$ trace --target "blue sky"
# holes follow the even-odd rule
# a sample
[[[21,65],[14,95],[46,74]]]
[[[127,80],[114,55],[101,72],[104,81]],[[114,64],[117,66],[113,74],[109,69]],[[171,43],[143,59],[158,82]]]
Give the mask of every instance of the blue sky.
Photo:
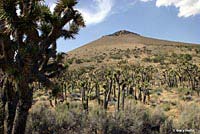
[[[74,49],[99,38],[105,35],[113,33],[119,30],[128,30],[140,34],[144,36],[175,41],[187,42],[200,44],[200,0],[80,0],[76,8],[82,13],[85,19],[86,23],[86,27],[80,30],[79,35],[77,35],[75,40],[68,40],[58,39],[58,52],[66,52]],[[55,0],[47,0],[46,2],[51,8],[52,11],[54,7]]]

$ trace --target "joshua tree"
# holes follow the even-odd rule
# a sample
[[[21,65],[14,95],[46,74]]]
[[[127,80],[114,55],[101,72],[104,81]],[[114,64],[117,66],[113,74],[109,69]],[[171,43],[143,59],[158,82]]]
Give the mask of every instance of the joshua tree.
[[[123,78],[122,80],[122,75],[120,70],[118,70],[114,75],[116,83],[117,83],[118,87],[118,94],[117,105],[117,109],[119,112],[120,108],[120,98],[121,90],[121,86],[124,82]]]
[[[122,88],[122,110],[124,110],[125,97],[126,84],[127,83],[123,83]]]
[[[60,64],[62,56],[57,56],[56,47],[57,45],[56,40],[61,37],[68,38],[74,38],[74,35],[78,33],[80,27],[84,27],[84,22],[80,13],[73,8],[77,4],[77,0],[59,0],[53,12],[53,14],[46,5],[42,1],[38,0],[29,0],[25,1],[17,0],[1,0],[0,3],[0,61],[0,67],[4,73],[13,78],[16,82],[19,101],[18,101],[14,124],[12,128],[13,134],[23,134],[25,130],[26,122],[29,110],[32,104],[33,90],[30,86],[34,81],[38,81],[42,83],[49,88],[53,88],[53,83],[49,79],[59,72],[64,67]],[[65,27],[67,23],[68,27]]]
[[[148,102],[150,99],[150,94],[149,89],[150,91],[149,87],[149,83],[147,82],[145,82],[142,89],[143,95],[143,103],[146,103],[147,96],[148,98]]]
[[[163,72],[163,75],[166,82],[169,87],[178,87],[178,79],[177,81],[178,77],[177,79],[178,75],[178,74],[176,70],[171,68],[168,69]]]
[[[90,96],[92,91],[94,87],[92,84],[91,78],[89,74],[87,73],[83,75],[82,78],[83,79],[80,83],[79,85],[80,85],[82,100],[83,109],[87,111],[88,111],[89,105],[88,107],[89,97]]]
[[[188,80],[188,84],[191,88],[192,90],[197,92],[197,94],[199,94],[199,90],[198,89],[199,85],[200,71],[197,65],[187,62],[186,62],[184,63],[183,64],[185,73],[186,73]]]
[[[82,102],[83,108],[84,110],[88,111],[88,97],[86,93],[87,87],[85,80],[84,82],[82,82],[80,83],[81,89]]]
[[[113,72],[112,71],[108,71],[106,75],[106,83],[107,84],[103,85],[104,91],[104,109],[107,109],[109,100],[110,100],[110,98],[112,90],[114,78],[113,77]]]

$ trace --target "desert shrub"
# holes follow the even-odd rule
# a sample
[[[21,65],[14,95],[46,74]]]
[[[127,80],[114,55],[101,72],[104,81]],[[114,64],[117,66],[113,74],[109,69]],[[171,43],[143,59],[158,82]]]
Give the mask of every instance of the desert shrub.
[[[176,57],[171,57],[167,60],[169,60],[169,63],[173,64],[177,64],[178,62],[178,58]]]
[[[75,62],[76,64],[80,64],[85,62],[81,59],[76,59]]]
[[[151,118],[152,129],[154,129],[159,126],[159,131],[156,132],[158,133],[154,132],[152,133],[155,134],[172,134],[173,132],[173,121],[168,118],[164,113],[164,112],[160,107],[156,107],[155,110],[152,111]]]
[[[192,48],[190,47],[187,48],[189,49],[187,50],[192,51]]]
[[[84,62],[92,62],[94,60],[90,59],[84,59]]]
[[[141,57],[138,55],[134,55],[134,59],[135,57],[136,59]]]
[[[55,112],[54,112],[50,109],[46,108],[49,106],[47,104],[43,103],[37,105],[32,108],[30,113],[29,116],[27,123],[26,133],[29,134],[41,134],[52,133],[56,130],[55,125],[56,121],[55,116]]]
[[[84,123],[84,119],[85,115],[78,109],[81,107],[78,107],[72,108],[73,106],[70,107],[73,109],[71,109],[66,105],[59,105],[54,109],[47,108],[47,105],[42,104],[35,107],[33,107],[33,109],[30,113],[27,126],[26,131],[27,134],[49,134],[47,133],[56,134],[69,134],[73,132],[73,133],[77,134],[81,132],[82,130],[82,126]]]
[[[192,56],[189,54],[181,54],[180,57],[180,59],[187,61],[191,61],[192,60]]]
[[[178,54],[173,52],[171,55],[172,58],[174,58],[178,57]]]
[[[105,132],[109,134],[133,134],[131,133],[138,134],[143,134],[141,133],[148,134],[152,134],[160,133],[161,127],[162,127],[161,124],[164,124],[165,120],[167,119],[162,110],[156,109],[155,111],[151,111],[143,106],[144,105],[136,104],[132,105],[126,105],[125,111],[116,112],[112,114],[105,114],[104,112],[103,117],[100,113],[98,109],[91,117],[92,121],[93,120],[95,125],[95,126],[99,126],[100,131]],[[165,126],[165,130],[167,130],[172,129],[167,126]],[[96,121],[96,123],[95,124],[94,122]]]
[[[66,63],[71,64],[73,64],[74,58],[70,58],[72,59],[67,59]]]
[[[103,61],[104,60],[97,59],[96,62],[98,63],[102,63]]]
[[[200,126],[200,106],[197,104],[189,104],[191,105],[186,105],[184,106],[180,115],[178,119],[177,127],[180,129],[193,129],[195,130],[195,134],[199,134]]]
[[[72,106],[72,103],[69,110],[69,107],[66,105],[58,105],[60,106],[56,107],[55,116],[56,121],[55,126],[57,126],[58,130],[56,131],[60,133],[59,134],[63,132],[67,133],[67,130],[71,130],[75,132],[77,131],[81,131],[81,127],[83,122],[84,113],[83,115],[80,110],[79,111],[80,106],[77,106],[75,103],[75,106]],[[60,132],[58,131],[63,130]]]
[[[151,116],[151,123],[155,125],[158,125],[164,122],[165,122],[166,118],[167,118],[162,110],[158,107],[157,106],[153,112],[152,111],[153,114]]]
[[[94,61],[95,59],[97,63],[102,63],[105,58],[107,55],[106,53],[103,53],[103,55],[100,55],[93,57]]]
[[[176,101],[173,101],[172,100],[171,105],[174,106],[178,105]]]
[[[174,130],[173,132],[174,128],[174,124],[172,120],[170,119],[166,119],[162,125],[161,124],[160,134],[174,134]]]
[[[126,60],[121,60],[117,63],[120,64],[127,64],[129,62]]]
[[[120,54],[114,54],[110,55],[110,58],[113,59],[118,60],[122,59],[123,56]]]
[[[192,94],[192,90],[188,88],[178,88],[178,92],[181,96],[184,95],[191,95]]]
[[[181,99],[185,101],[192,101],[193,99],[191,95],[184,95],[180,97],[182,98]]]
[[[81,69],[83,69],[82,72],[83,70],[82,74],[86,72],[91,71],[96,68],[95,67],[94,65],[88,65],[86,66],[85,66]]]
[[[164,91],[160,88],[157,88],[152,90],[151,89],[150,94],[162,95],[160,94]]]
[[[130,54],[128,53],[126,53],[124,54],[126,58],[131,58]]]
[[[152,62],[151,58],[150,57],[146,57],[142,59],[144,62]]]
[[[70,103],[70,107],[64,104],[58,106],[54,109],[50,108],[44,103],[33,107],[30,113],[28,120],[28,124],[26,130],[26,134],[46,134],[50,133],[55,134],[81,134],[79,133],[86,134],[100,133],[113,134],[133,134],[131,133],[138,134],[160,134],[161,130],[166,131],[171,129],[170,125],[166,124],[166,117],[162,111],[158,109],[151,111],[143,105],[134,103],[134,105],[127,105],[126,103],[125,111],[114,112],[112,113],[104,111],[101,107],[95,105],[89,108],[89,112],[81,110],[81,106],[77,103],[76,104]]]
[[[165,111],[169,111],[171,108],[170,103],[164,103],[162,106],[163,110]]]
[[[131,52],[130,48],[129,48],[125,50],[125,54],[126,53],[130,54]]]
[[[153,62],[156,63],[164,63],[165,59],[166,58],[162,55],[158,55],[153,58],[152,59]]]
[[[200,52],[200,48],[196,48],[195,50],[196,54],[199,54]]]

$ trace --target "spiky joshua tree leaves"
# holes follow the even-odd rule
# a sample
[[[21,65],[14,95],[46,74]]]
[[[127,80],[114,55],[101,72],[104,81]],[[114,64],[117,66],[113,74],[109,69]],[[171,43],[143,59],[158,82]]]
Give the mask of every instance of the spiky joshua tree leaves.
[[[43,83],[46,87],[50,88],[54,87],[52,82],[49,79],[53,77],[63,69],[62,63],[60,65],[61,58],[57,55],[56,48],[57,45],[56,40],[61,37],[68,38],[73,38],[78,32],[80,28],[85,26],[81,14],[73,8],[77,4],[77,0],[58,0],[57,4],[53,12],[51,12],[48,6],[46,6],[44,1],[36,0],[0,0],[0,67],[5,74],[10,78],[14,79],[17,85],[18,102],[16,110],[15,118],[13,124],[11,133],[16,134],[23,134],[25,131],[26,122],[28,114],[28,110],[31,108],[32,102],[33,89],[29,86],[36,81]]]

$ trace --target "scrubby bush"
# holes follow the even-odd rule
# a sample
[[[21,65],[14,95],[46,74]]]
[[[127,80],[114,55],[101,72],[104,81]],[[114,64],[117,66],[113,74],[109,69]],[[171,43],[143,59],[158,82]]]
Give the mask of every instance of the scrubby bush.
[[[75,62],[76,64],[80,64],[84,62],[82,59],[76,59]]]
[[[171,108],[170,103],[164,103],[162,106],[163,110],[165,111],[169,111]]]
[[[74,58],[69,58],[71,59],[67,59],[66,63],[71,64],[73,64]]]
[[[156,63],[164,63],[165,59],[166,58],[162,55],[158,55],[153,58],[152,59],[153,62]]]
[[[126,60],[121,60],[117,63],[121,65],[124,64],[128,64],[128,61]]]
[[[178,88],[178,94],[179,92],[180,96],[187,95],[191,95],[192,94],[192,90],[188,88]]]
[[[74,105],[69,107],[65,104],[59,105],[54,109],[48,108],[47,104],[42,103],[42,104],[33,107],[31,111],[29,116],[28,123],[26,131],[27,134],[49,134],[47,133],[56,134],[86,134],[90,133],[91,134],[95,133],[114,134],[158,134],[162,131],[167,131],[167,132],[171,129],[170,125],[166,124],[166,117],[163,112],[158,109],[154,111],[151,111],[140,104],[137,104],[126,106],[125,111],[110,113],[103,110],[97,106],[90,107],[89,113],[82,110],[77,103],[69,105]]]
[[[33,108],[32,108],[27,122],[27,126],[26,133],[29,134],[33,133],[34,134],[41,134],[52,133],[56,130],[55,126],[56,122],[55,116],[55,112],[50,109],[46,108],[49,106],[47,104],[43,103],[35,105]]]
[[[187,61],[191,61],[192,60],[192,56],[189,54],[181,54],[180,57],[180,59]]]
[[[178,120],[177,127],[180,129],[191,129],[195,130],[195,134],[199,134],[200,126],[200,109],[199,105],[195,104],[191,104],[189,105],[185,105],[182,110],[182,112],[179,117]]]
[[[142,59],[144,60],[142,61],[147,62],[152,62],[152,59],[150,57],[146,57]]]
[[[191,95],[184,95],[180,97],[182,98],[181,99],[185,101],[192,101],[193,99]]]
[[[174,126],[172,125],[174,125],[172,120],[170,119],[166,119],[168,120],[165,120],[161,127],[160,134],[174,134]]]
[[[123,56],[119,54],[114,54],[110,55],[110,58],[113,59],[118,60],[122,59]]]

